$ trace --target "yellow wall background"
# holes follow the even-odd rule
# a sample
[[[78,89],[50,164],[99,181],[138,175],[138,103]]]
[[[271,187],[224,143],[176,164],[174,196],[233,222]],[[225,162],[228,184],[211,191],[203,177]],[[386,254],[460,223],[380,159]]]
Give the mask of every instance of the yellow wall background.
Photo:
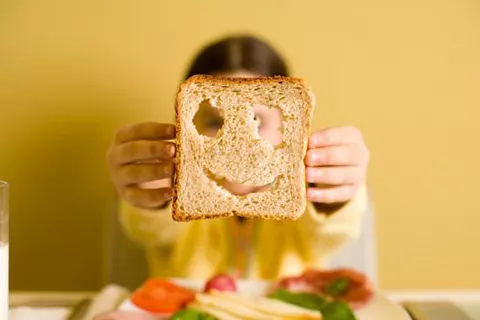
[[[173,96],[192,54],[207,41],[230,32],[251,31],[268,39],[288,58],[295,75],[307,78],[316,92],[318,104],[315,119],[316,128],[352,123],[362,129],[372,153],[370,183],[376,206],[378,232],[380,286],[386,289],[480,288],[480,204],[479,200],[480,162],[480,3],[475,0],[400,0],[330,1],[324,0],[284,1],[280,0],[208,1],[146,1],[109,0],[66,1],[4,0],[0,2],[0,178],[9,181],[12,187],[11,260],[12,289],[96,289],[102,284],[104,215],[113,205],[113,193],[106,174],[105,151],[116,128],[124,123],[147,120],[169,121],[173,115]]]

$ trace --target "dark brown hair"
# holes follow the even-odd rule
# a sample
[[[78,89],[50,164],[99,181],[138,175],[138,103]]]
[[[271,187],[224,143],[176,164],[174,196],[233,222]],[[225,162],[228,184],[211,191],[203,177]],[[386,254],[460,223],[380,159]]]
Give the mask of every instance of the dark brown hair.
[[[267,43],[253,36],[230,36],[212,43],[203,48],[194,59],[185,78],[199,74],[217,74],[244,70],[260,76],[288,76],[288,70],[285,62],[278,52]]]

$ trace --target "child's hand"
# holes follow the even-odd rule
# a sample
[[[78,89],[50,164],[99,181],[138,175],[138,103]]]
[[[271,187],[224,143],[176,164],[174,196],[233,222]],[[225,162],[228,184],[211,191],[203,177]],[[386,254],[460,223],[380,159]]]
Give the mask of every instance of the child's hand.
[[[309,200],[315,203],[344,203],[352,199],[360,185],[365,182],[368,163],[369,161],[369,152],[363,140],[362,134],[357,128],[351,127],[338,127],[317,132],[311,135],[308,145],[308,149],[306,159],[306,177],[308,182],[313,184],[317,187],[309,187],[307,193]]]
[[[145,188],[144,184],[149,182],[172,178],[174,171],[175,144],[165,140],[170,140],[174,138],[175,134],[175,126],[170,124],[150,123],[141,123],[121,128],[117,133],[114,142],[108,152],[108,163],[112,180],[121,196],[128,202],[135,206],[154,209],[162,206],[172,197],[173,193],[172,188]]]

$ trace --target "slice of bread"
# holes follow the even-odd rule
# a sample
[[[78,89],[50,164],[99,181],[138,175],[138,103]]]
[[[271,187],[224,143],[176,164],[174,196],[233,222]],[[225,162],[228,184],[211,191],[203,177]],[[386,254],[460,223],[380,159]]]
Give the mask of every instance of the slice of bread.
[[[310,125],[315,101],[313,93],[304,80],[286,77],[250,78],[228,78],[209,76],[193,76],[182,84],[178,93],[176,103],[176,142],[177,146],[176,169],[174,180],[173,219],[177,221],[184,221],[232,216],[255,217],[278,220],[295,220],[303,214],[307,203],[304,158],[306,154]],[[254,106],[260,106],[280,109],[283,121],[281,129],[282,142],[275,146],[260,138],[254,112]],[[218,110],[225,122],[215,137],[203,136],[198,132],[193,120],[202,103],[207,102]],[[245,195],[235,195],[229,192],[218,183],[219,178],[236,183],[257,186],[269,186],[268,191],[252,193]]]

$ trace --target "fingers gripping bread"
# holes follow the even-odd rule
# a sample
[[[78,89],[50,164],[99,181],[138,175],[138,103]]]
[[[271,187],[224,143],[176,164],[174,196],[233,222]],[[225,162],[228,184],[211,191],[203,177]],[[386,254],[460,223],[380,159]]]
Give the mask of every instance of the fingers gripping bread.
[[[226,78],[210,76],[193,76],[182,84],[177,95],[176,106],[176,141],[177,145],[176,170],[174,181],[173,220],[184,221],[232,216],[257,217],[279,220],[295,220],[303,214],[307,203],[304,158],[306,153],[311,119],[315,102],[313,94],[308,85],[301,79],[282,77],[256,78]],[[280,109],[282,117],[282,143],[274,146],[260,138],[253,110],[257,105]],[[192,122],[203,101],[208,101],[213,107],[218,108],[224,124],[215,137],[202,136]],[[268,191],[239,195],[233,195],[216,182],[217,177],[237,183],[256,186],[269,185]]]

